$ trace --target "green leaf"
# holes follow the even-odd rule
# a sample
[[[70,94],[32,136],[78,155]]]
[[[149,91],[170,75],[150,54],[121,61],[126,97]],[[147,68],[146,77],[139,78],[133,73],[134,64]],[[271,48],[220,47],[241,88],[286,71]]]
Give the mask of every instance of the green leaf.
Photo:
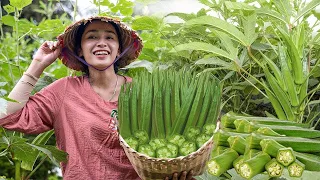
[[[312,1],[305,6],[301,11],[299,11],[297,15],[293,21],[292,24],[294,23],[300,18],[308,13],[319,5],[320,5],[320,1],[318,0],[314,0]]]
[[[59,166],[59,163],[67,160],[67,153],[58,149],[54,146],[48,145],[35,145],[27,143],[30,146],[37,149],[47,155],[50,159],[55,165]]]
[[[285,18],[287,22],[290,22],[290,19],[293,13],[292,10],[292,6],[290,5],[290,1],[288,0],[274,0],[274,4],[278,10],[278,12],[279,12],[283,15],[284,15]]]
[[[243,23],[244,33],[245,37],[247,38],[250,45],[257,39],[258,35],[259,34],[255,32],[256,20],[257,16],[256,18],[256,13],[252,13],[247,16],[243,16],[242,25]]]
[[[159,30],[161,23],[162,25],[162,20],[156,17],[152,17],[145,16],[138,18],[134,20],[132,24],[132,28],[136,30],[155,30],[155,31]]]
[[[23,10],[21,9],[31,4],[32,2],[32,0],[10,0],[10,5],[19,9],[19,10]]]
[[[166,17],[171,16],[176,16],[185,21],[187,21],[196,17],[194,14],[183,13],[177,12],[173,12],[175,13],[170,13],[166,15]]]
[[[290,23],[286,21],[281,14],[275,11],[263,8],[258,9],[256,12],[258,13],[256,14],[261,14],[269,16],[277,19],[281,21],[286,24],[288,24]]]
[[[12,6],[8,4],[9,5],[7,5],[3,7],[5,11],[9,14],[15,11],[13,6]]]
[[[62,20],[58,19],[52,19],[43,21],[38,25],[37,30],[37,35],[44,38],[48,40],[53,39],[64,31],[66,25],[64,24]]]
[[[256,8],[247,4],[248,3],[236,2],[226,1],[225,4],[226,8],[230,10],[241,10],[250,11],[254,11]]]
[[[3,16],[1,20],[2,20],[2,23],[8,26],[14,27],[13,26],[15,25],[15,21],[14,16],[8,15],[4,15],[6,16]]]
[[[231,57],[229,53],[223,50],[218,48],[218,47],[212,45],[212,44],[200,42],[190,42],[192,43],[181,44],[177,46],[172,50],[169,52],[173,52],[187,50],[199,50],[209,52],[214,54],[215,55],[221,56],[231,60],[232,61],[234,61],[235,57]]]
[[[248,41],[242,32],[237,29],[236,26],[233,25],[225,21],[215,17],[209,16],[202,16],[188,21],[186,22],[186,26],[197,25],[209,25],[215,27],[215,28],[228,34],[234,39],[239,42],[243,45],[245,46],[249,46],[250,45]]]
[[[225,48],[230,54],[231,57],[236,57],[238,53],[238,48],[234,46],[234,44],[231,38],[226,34],[220,31],[219,31],[212,29],[211,30],[221,41],[221,42]]]

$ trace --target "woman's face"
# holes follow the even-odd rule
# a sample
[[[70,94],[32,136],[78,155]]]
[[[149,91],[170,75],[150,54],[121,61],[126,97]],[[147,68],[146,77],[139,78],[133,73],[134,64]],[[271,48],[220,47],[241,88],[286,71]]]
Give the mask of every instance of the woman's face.
[[[117,34],[115,28],[109,23],[101,21],[93,21],[86,27],[82,36],[81,41],[81,46],[79,56],[83,56],[87,63],[88,63],[96,68],[101,69],[105,68],[113,63],[117,55],[119,55],[119,43]],[[111,70],[114,67],[110,67]]]

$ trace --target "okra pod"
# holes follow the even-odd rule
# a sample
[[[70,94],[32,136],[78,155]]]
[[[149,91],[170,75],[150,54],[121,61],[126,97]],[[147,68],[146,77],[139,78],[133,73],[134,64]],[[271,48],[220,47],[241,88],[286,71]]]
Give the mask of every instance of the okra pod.
[[[158,149],[158,148],[166,146],[167,142],[166,139],[158,138],[153,138],[155,139],[151,139],[149,143],[150,146],[154,149]]]
[[[199,134],[200,136],[200,132],[201,132],[200,128],[194,127],[188,127],[184,132],[184,136],[185,136],[187,140],[194,141]]]
[[[244,155],[240,155],[238,158],[233,161],[233,166],[237,173],[240,174],[240,166],[244,161]]]
[[[269,177],[280,177],[282,175],[284,168],[284,166],[278,162],[274,157],[272,160],[268,162],[265,166],[265,168],[268,173]]]
[[[192,153],[193,151],[194,153],[197,149],[197,147],[195,143],[190,141],[187,141],[183,142],[181,146],[179,148],[179,153],[181,156],[185,156]]]
[[[151,145],[147,144],[141,144],[143,145],[139,145],[138,148],[138,152],[139,152],[146,155],[150,157],[156,157],[155,150],[152,146],[151,148]]]
[[[283,148],[280,148],[278,151],[277,156],[276,158],[278,162],[285,166],[287,166],[296,160],[296,158],[293,151],[291,147],[287,147]]]
[[[229,147],[234,150],[238,152],[240,154],[244,154],[246,146],[246,142],[244,138],[240,136],[230,136],[227,140],[229,144]]]
[[[232,168],[233,164],[233,161],[237,159],[239,155],[238,154],[237,152],[232,149],[229,149],[217,156],[208,161],[207,165],[208,169],[208,173],[215,176],[219,176],[224,173],[228,170]]]
[[[147,131],[143,130],[139,130],[139,131],[134,132],[134,137],[138,140],[139,144],[147,144],[149,141],[149,137]]]
[[[175,134],[177,135],[172,135],[168,138],[168,142],[178,145],[179,147],[182,146],[183,142],[187,141],[186,140],[182,135]]]
[[[291,163],[288,167],[289,176],[292,177],[301,177],[305,168],[305,165],[298,160],[294,161],[292,164]]]
[[[156,157],[159,158],[175,158],[175,157],[172,152],[169,148],[164,146],[165,147],[161,147],[157,149],[156,150]]]
[[[210,135],[206,134],[202,133],[204,134],[201,134],[196,137],[196,141],[197,147],[198,148],[202,147],[211,137]]]
[[[271,159],[271,157],[266,153],[262,152],[252,158],[243,162],[240,166],[240,174],[243,178],[247,178],[247,179],[251,178],[265,170],[265,166]]]
[[[221,154],[227,149],[230,147],[221,146],[217,146],[213,148],[211,152],[211,159],[216,156],[220,155]]]
[[[124,139],[127,144],[132,148],[135,150],[137,150],[139,142],[137,138],[133,137],[129,137]]]

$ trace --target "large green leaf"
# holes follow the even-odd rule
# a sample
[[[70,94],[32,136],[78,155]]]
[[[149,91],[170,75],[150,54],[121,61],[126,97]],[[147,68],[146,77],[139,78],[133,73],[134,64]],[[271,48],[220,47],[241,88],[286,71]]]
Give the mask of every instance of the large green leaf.
[[[302,10],[300,10],[295,18],[292,23],[295,23],[297,20],[311,11],[319,5],[320,5],[320,1],[318,0],[313,0],[305,6]]]
[[[276,12],[276,11],[263,8],[261,8],[256,11],[257,13],[257,14],[261,15],[261,14],[269,16],[279,20],[286,24],[288,24],[291,22],[287,22],[280,13]]]
[[[144,17],[140,17],[134,20],[132,24],[132,28],[136,30],[154,30],[158,31],[160,28],[162,21],[161,19],[155,17],[143,16]]]
[[[255,32],[256,21],[257,15],[256,17],[256,13],[251,13],[246,16],[243,16],[242,22],[244,30],[244,34],[246,38],[247,38],[250,45],[257,39],[258,35],[259,34]]]
[[[215,28],[228,34],[235,40],[239,42],[243,45],[245,46],[249,46],[250,45],[249,40],[245,37],[243,33],[237,29],[237,27],[225,21],[215,17],[209,16],[202,16],[188,21],[184,24],[186,24],[186,26],[197,25],[209,25],[215,27]]]
[[[237,2],[226,1],[225,4],[226,8],[230,10],[241,10],[250,11],[254,11],[256,8],[253,6],[248,5],[247,3]]]
[[[15,20],[13,16],[9,15],[4,15],[6,16],[3,16],[1,20],[4,25],[5,23],[5,25],[13,27],[15,24]]]
[[[231,57],[236,57],[238,53],[238,49],[237,47],[239,44],[237,43],[236,47],[235,45],[233,40],[232,42],[232,39],[226,34],[220,31],[214,30],[213,28],[211,29],[210,29],[220,40],[222,44],[225,48],[230,54]]]
[[[181,51],[186,50],[197,50],[209,52],[214,54],[215,55],[221,56],[226,58],[232,61],[234,61],[236,57],[233,57],[229,55],[231,54],[223,50],[218,48],[218,47],[212,45],[212,44],[200,42],[190,42],[192,43],[181,44],[175,47],[171,52]]]
[[[36,149],[42,152],[47,155],[50,159],[55,165],[59,166],[59,163],[67,160],[67,153],[58,149],[54,146],[48,145],[35,145],[27,143],[30,147],[31,146]]]
[[[29,154],[30,157],[29,161],[22,161],[21,166],[24,169],[31,171],[33,170],[33,167],[39,155],[39,150],[33,149],[32,148],[33,152]],[[49,139],[54,133],[54,131],[52,130],[39,134],[33,141],[32,144],[37,145],[42,145],[46,144]]]
[[[32,0],[10,0],[10,5],[19,9],[20,10],[25,7],[31,4],[32,2]]]
[[[287,22],[290,22],[290,18],[292,17],[293,13],[292,7],[290,3],[290,0],[274,0],[273,3],[281,14],[284,16]]]

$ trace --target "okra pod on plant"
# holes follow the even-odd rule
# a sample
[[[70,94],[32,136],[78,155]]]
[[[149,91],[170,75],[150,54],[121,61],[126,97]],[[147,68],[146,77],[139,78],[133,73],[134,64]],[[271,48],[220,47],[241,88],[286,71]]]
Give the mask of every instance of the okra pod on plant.
[[[268,173],[269,177],[280,177],[282,175],[284,168],[284,166],[278,162],[274,157],[272,160],[268,162],[265,166],[265,168]]]
[[[239,170],[242,177],[245,178],[249,179],[262,172],[265,170],[265,166],[271,159],[271,157],[266,153],[262,152],[252,158],[243,162],[240,166]]]
[[[288,170],[290,178],[291,177],[301,177],[305,168],[305,165],[298,160],[295,161],[288,166]]]
[[[208,169],[208,173],[215,176],[219,176],[224,173],[228,170],[232,168],[233,164],[233,161],[237,159],[238,157],[239,156],[237,152],[232,149],[228,149],[221,154],[215,157],[208,161],[207,165]]]
[[[178,145],[168,142],[166,146],[172,153],[173,154],[172,157],[178,157],[179,152],[179,148]]]

